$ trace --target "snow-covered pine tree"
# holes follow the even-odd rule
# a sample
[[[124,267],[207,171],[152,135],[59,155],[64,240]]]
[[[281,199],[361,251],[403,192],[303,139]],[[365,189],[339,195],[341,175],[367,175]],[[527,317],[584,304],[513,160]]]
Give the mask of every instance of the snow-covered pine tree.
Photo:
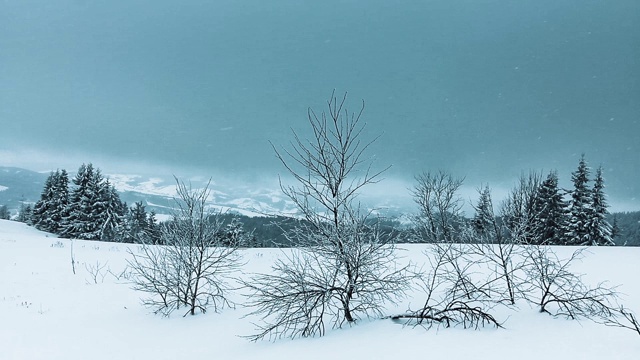
[[[50,206],[51,214],[50,212],[50,217],[55,226],[52,232],[59,234],[63,231],[63,219],[69,203],[69,177],[66,169],[61,170],[56,172],[52,186],[52,195]]]
[[[596,176],[594,180],[594,186],[592,191],[591,220],[589,224],[589,229],[591,233],[591,241],[589,245],[615,245],[612,236],[612,227],[606,219],[608,212],[608,205],[606,202],[606,196],[604,192],[604,179],[602,173],[602,167],[600,166],[596,172]]]
[[[475,207],[476,214],[472,220],[472,226],[476,234],[484,238],[490,237],[490,235],[493,230],[494,218],[494,214],[489,185],[482,189],[478,189],[480,196],[477,204]]]
[[[568,207],[558,186],[558,177],[556,171],[551,171],[545,180],[541,183],[537,193],[536,209],[537,217],[534,231],[535,235],[534,240],[536,244],[553,245],[558,245],[563,243],[567,231],[568,211]]]
[[[1,205],[0,208],[0,220],[9,220],[11,217],[10,211],[8,209],[6,205]]]
[[[145,205],[140,201],[139,202],[135,202],[133,206],[129,209],[127,219],[128,226],[129,232],[129,236],[132,242],[147,242],[147,231],[149,227],[148,220],[148,215],[146,211]]]
[[[615,242],[617,238],[620,238],[623,234],[618,222],[618,214],[614,212],[612,226],[611,237],[614,241]]]
[[[58,234],[62,231],[62,220],[68,204],[68,175],[65,169],[51,172],[44,185],[40,200],[37,201],[33,208],[31,216],[31,221],[34,226],[40,230]]]
[[[100,230],[100,240],[105,241],[121,241],[126,236],[124,232],[124,221],[126,210],[125,206],[122,202],[116,189],[108,179],[99,183],[98,199],[94,206],[94,210]]]
[[[58,226],[51,217],[52,213],[52,203],[54,190],[53,186],[57,173],[59,176],[59,170],[55,173],[52,171],[45,181],[45,183],[39,200],[36,202],[32,211],[32,222],[35,227],[40,230],[55,233]]]
[[[18,211],[18,214],[16,218],[16,221],[24,223],[30,225],[32,225],[31,221],[32,215],[32,205],[30,204],[26,204],[24,200],[23,200]]]
[[[592,190],[588,187],[590,170],[586,162],[584,154],[582,154],[577,170],[572,173],[572,181],[574,185],[574,189],[571,193],[570,214],[566,236],[564,243],[570,245],[587,245],[591,244],[591,232],[589,227],[592,217],[593,210],[592,207]]]
[[[148,214],[147,221],[149,236],[154,244],[158,244],[160,240],[160,226],[158,223],[155,210],[152,209]]]
[[[98,213],[94,209],[95,204],[98,199],[100,187],[99,186],[103,179],[99,170],[95,170],[90,162],[88,165],[82,164],[73,180],[75,186],[71,192],[69,204],[64,219],[64,228],[61,235],[68,238],[76,238],[90,240],[96,240],[100,239],[101,224]]]

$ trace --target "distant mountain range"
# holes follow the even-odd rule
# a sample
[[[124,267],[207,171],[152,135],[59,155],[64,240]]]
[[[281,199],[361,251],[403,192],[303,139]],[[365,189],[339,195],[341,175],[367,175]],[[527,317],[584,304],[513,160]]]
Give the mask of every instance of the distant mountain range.
[[[21,202],[33,203],[39,199],[45,181],[49,173],[40,173],[24,169],[11,167],[0,167],[0,205],[5,205],[10,209],[14,211],[20,207]]]
[[[210,185],[211,194],[209,204],[212,210],[217,210],[234,212],[248,216],[271,215],[290,215],[295,213],[295,206],[277,189],[218,188],[214,183]],[[175,187],[175,180],[156,177],[147,177],[139,175],[119,174],[104,174],[119,192],[121,199],[130,205],[141,200],[149,210],[153,209],[159,214],[170,214],[174,205]],[[22,203],[35,203],[40,197],[45,182],[49,174],[15,167],[0,167],[0,205],[5,205],[15,213]],[[206,187],[207,181],[191,179],[190,184],[194,189]],[[74,175],[70,172],[70,181]]]
[[[282,193],[281,189],[257,186],[250,187],[245,184],[217,184],[213,181],[209,184],[210,194],[209,205],[212,211],[231,212],[251,217],[268,215],[295,216],[298,208]],[[131,206],[136,202],[142,202],[148,210],[154,209],[158,215],[170,215],[175,205],[176,185],[174,177],[161,177],[153,175],[121,174],[109,174],[103,174],[119,191],[121,199]],[[38,172],[21,168],[0,166],[0,205],[6,205],[15,215],[23,202],[32,204],[39,200],[46,180],[50,172]],[[387,218],[394,218],[405,221],[408,216],[407,208],[400,205],[390,205],[385,197],[364,197],[372,213],[381,215]],[[206,187],[209,179],[200,178],[185,179],[186,184],[197,190]],[[69,172],[70,182],[76,174]]]

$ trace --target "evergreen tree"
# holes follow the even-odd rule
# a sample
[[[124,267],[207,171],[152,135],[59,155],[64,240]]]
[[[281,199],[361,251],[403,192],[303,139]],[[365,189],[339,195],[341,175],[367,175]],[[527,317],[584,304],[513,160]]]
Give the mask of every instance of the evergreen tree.
[[[69,238],[77,238],[89,240],[99,240],[101,236],[101,224],[98,213],[96,208],[96,204],[99,198],[100,184],[103,179],[99,170],[94,170],[93,166],[90,162],[88,165],[82,164],[73,180],[75,186],[70,195],[70,200],[64,218],[64,222],[62,236]]]
[[[147,242],[147,232],[149,228],[148,215],[146,211],[145,206],[142,202],[137,202],[129,209],[128,218],[128,223],[129,235],[133,242]]]
[[[31,225],[32,212],[32,208],[30,204],[26,204],[23,200],[21,204],[16,221]]]
[[[534,230],[535,236],[533,237],[535,244],[557,245],[563,243],[567,229],[568,205],[563,198],[563,195],[558,186],[558,177],[556,171],[551,171],[545,180],[541,183],[537,193],[536,210],[537,217]]]
[[[99,190],[98,193],[98,198],[94,206],[94,210],[100,229],[100,240],[105,241],[121,241],[124,236],[124,221],[126,210],[125,206],[122,202],[116,189],[108,180],[106,180],[98,183]]]
[[[591,206],[592,202],[592,192],[588,186],[590,169],[587,165],[584,154],[582,154],[578,167],[576,171],[572,173],[572,181],[574,185],[574,189],[571,193],[570,216],[565,240],[565,244],[572,245],[587,245],[592,243],[591,238],[592,234],[589,227],[592,219],[593,210]]]
[[[10,213],[6,205],[2,205],[1,207],[0,205],[0,220],[9,220],[11,216],[10,217]]]
[[[156,212],[152,209],[148,214],[147,220],[148,232],[149,236],[151,239],[153,244],[157,244],[159,243],[160,235],[160,229],[156,216]]]
[[[591,220],[588,227],[590,232],[590,245],[615,245],[612,236],[612,227],[606,219],[608,213],[605,193],[604,192],[604,179],[602,173],[602,167],[599,167],[596,172],[596,176],[594,182],[594,186],[592,192]]]
[[[614,241],[614,242],[623,235],[622,231],[618,222],[618,215],[616,212],[613,216],[613,220],[611,233],[611,237]]]
[[[245,246],[249,245],[246,243],[250,238],[246,233],[243,227],[243,223],[236,218],[233,218],[231,221],[221,228],[219,234],[216,235],[221,239],[221,243],[225,246],[231,246],[232,244],[236,244],[239,246]],[[209,219],[209,221],[214,221],[216,220]]]
[[[35,204],[32,213],[32,222],[35,227],[40,230],[54,233],[57,226],[51,218],[51,206],[53,195],[53,184],[55,180],[55,173],[52,171],[45,181],[45,183],[39,200]]]
[[[36,228],[40,230],[58,234],[62,231],[62,220],[68,204],[68,175],[65,169],[51,172],[46,181],[39,201],[36,202],[32,211],[31,221]]]
[[[51,203],[51,211],[50,216],[56,227],[53,232],[57,234],[61,233],[63,229],[63,218],[69,205],[69,176],[66,170],[62,168],[56,175],[53,184],[53,190],[52,188],[53,195]]]
[[[494,214],[490,191],[489,187],[487,185],[483,190],[479,190],[480,196],[477,204],[475,208],[476,213],[472,221],[472,226],[477,235],[488,237],[493,229],[494,220]]]

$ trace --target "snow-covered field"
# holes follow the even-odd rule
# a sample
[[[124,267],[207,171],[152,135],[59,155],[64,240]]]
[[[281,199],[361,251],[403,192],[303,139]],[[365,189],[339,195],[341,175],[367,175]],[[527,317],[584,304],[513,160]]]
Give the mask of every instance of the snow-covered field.
[[[518,311],[503,309],[495,315],[504,322],[505,329],[465,330],[461,328],[428,330],[403,326],[388,320],[377,320],[360,323],[354,327],[331,331],[323,338],[252,342],[239,336],[253,334],[251,319],[243,318],[247,310],[240,306],[217,313],[212,312],[183,318],[180,313],[166,319],[139,305],[142,294],[132,291],[125,280],[105,272],[109,268],[115,275],[125,269],[128,245],[74,240],[73,250],[78,263],[75,276],[72,272],[70,259],[71,243],[16,222],[0,221],[0,359],[92,359],[290,359],[408,359],[412,358],[469,359],[640,359],[640,336],[628,330],[608,327],[587,321],[580,322],[554,318],[540,313],[525,303],[520,304]],[[575,264],[573,270],[588,274],[586,278],[591,284],[605,279],[621,286],[619,290],[626,294],[623,300],[627,307],[640,311],[640,248],[598,248],[591,250],[583,262]],[[270,265],[279,254],[279,250],[269,249],[243,250],[246,272],[268,271]],[[407,256],[417,262],[422,261],[421,246],[407,246]],[[417,292],[397,307],[402,311],[409,303],[420,304],[423,297]],[[106,265],[101,276],[94,280],[88,269],[97,265]],[[567,256],[572,249],[558,248],[558,252]],[[242,296],[234,295],[234,300],[241,302]]]

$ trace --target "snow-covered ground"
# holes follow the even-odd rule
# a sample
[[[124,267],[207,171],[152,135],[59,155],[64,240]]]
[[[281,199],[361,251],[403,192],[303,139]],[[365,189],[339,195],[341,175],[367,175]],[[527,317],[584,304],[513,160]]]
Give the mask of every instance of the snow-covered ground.
[[[179,314],[166,318],[152,314],[150,310],[139,305],[142,294],[132,291],[125,280],[106,273],[107,268],[116,275],[126,267],[127,245],[74,240],[73,251],[78,263],[75,276],[70,265],[71,242],[36,230],[16,222],[0,221],[0,359],[92,359],[287,359],[407,359],[416,358],[461,359],[640,359],[640,336],[628,330],[607,327],[587,321],[579,322],[552,318],[523,303],[517,311],[506,309],[495,314],[504,322],[505,329],[466,330],[459,328],[426,330],[422,328],[405,327],[388,320],[378,320],[363,322],[353,327],[330,331],[323,338],[250,342],[239,336],[253,334],[251,319],[242,318],[248,311],[241,306],[218,313],[211,312],[184,318]],[[588,273],[587,280],[594,283],[605,279],[621,286],[619,290],[625,294],[624,303],[630,308],[640,311],[640,264],[640,248],[596,248],[583,261],[575,265],[574,271]],[[246,272],[268,271],[270,265],[280,252],[274,249],[252,249],[243,251]],[[422,262],[421,246],[407,246],[407,257]],[[105,265],[104,278],[98,277],[96,282],[87,269],[97,265]],[[399,308],[422,302],[421,295],[416,291]],[[568,256],[572,248],[557,248],[560,253]],[[237,294],[234,299],[241,303],[242,298]]]

